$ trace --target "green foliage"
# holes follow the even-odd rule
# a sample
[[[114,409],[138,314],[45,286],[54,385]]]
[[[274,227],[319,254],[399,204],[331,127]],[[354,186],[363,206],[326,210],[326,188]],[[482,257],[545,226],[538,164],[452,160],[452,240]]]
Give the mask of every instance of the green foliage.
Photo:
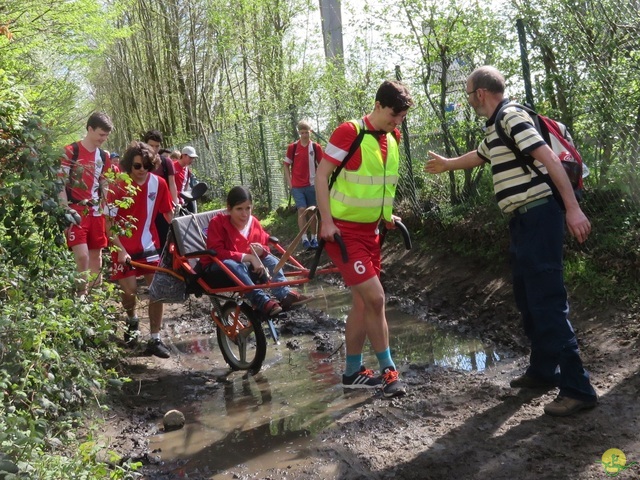
[[[69,453],[82,441],[75,433],[82,424],[84,409],[95,404],[104,391],[119,376],[115,369],[119,354],[111,339],[114,316],[113,288],[90,292],[95,301],[86,302],[75,299],[75,266],[62,238],[61,209],[57,206],[59,154],[49,147],[49,134],[39,117],[30,113],[28,103],[15,87],[0,89],[0,216],[0,303],[0,449],[21,471],[35,478],[106,478],[95,473],[105,469],[104,465]],[[124,468],[110,471],[111,478],[124,478]]]

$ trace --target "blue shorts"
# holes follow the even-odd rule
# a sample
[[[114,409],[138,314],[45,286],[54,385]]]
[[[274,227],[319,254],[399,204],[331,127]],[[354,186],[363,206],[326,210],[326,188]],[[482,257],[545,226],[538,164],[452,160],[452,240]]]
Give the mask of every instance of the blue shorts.
[[[291,193],[295,203],[297,209],[304,209],[311,206],[317,206],[316,200],[315,187],[313,186],[309,186],[305,187],[291,188]]]

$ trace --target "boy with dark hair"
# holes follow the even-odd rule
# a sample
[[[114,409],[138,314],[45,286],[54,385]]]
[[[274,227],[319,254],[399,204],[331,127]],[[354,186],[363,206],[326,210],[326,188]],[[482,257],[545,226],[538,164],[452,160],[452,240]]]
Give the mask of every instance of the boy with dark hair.
[[[342,274],[345,284],[351,288],[352,304],[347,320],[345,335],[347,357],[342,382],[344,388],[381,388],[385,397],[402,396],[407,392],[391,357],[388,327],[385,314],[385,293],[380,280],[381,259],[378,226],[382,219],[388,228],[395,228],[394,222],[400,218],[392,214],[399,167],[399,148],[400,132],[397,127],[403,122],[413,102],[405,85],[395,81],[384,81],[377,90],[373,112],[361,119],[343,123],[333,132],[317,170],[315,183],[318,205],[321,216],[321,238],[326,241],[326,251]],[[364,366],[362,353],[367,337],[378,359],[381,372],[380,377]],[[340,248],[333,238],[337,234],[341,235],[348,253],[348,263],[342,263]],[[362,129],[367,132],[351,158],[346,157]],[[342,167],[330,191],[329,179],[338,167]]]
[[[100,148],[108,138],[113,127],[111,120],[107,114],[102,112],[94,112],[88,119],[86,125],[86,134],[84,138],[65,147],[59,177],[65,184],[58,197],[62,206],[75,211],[78,215],[70,215],[66,217],[80,219],[72,223],[66,231],[67,246],[72,250],[77,269],[82,275],[77,286],[77,295],[82,296],[87,295],[89,284],[88,273],[95,276],[91,286],[96,286],[101,283],[102,251],[107,245],[107,240],[101,204],[106,194],[107,182],[104,174],[110,167],[109,153]]]
[[[163,141],[163,137],[160,131],[154,129],[146,132],[143,137],[143,142],[150,146],[156,154],[156,159],[154,163],[154,169],[151,173],[159,176],[165,180],[169,188],[171,198],[174,204],[178,203],[175,175],[175,171],[173,163],[167,156],[162,154],[161,146]],[[169,225],[165,220],[163,215],[159,214],[155,219],[156,226],[162,247],[164,246],[169,229]]]

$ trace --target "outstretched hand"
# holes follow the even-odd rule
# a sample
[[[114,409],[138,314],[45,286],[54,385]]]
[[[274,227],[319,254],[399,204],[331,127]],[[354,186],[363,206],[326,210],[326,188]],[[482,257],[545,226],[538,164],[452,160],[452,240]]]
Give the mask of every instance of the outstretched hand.
[[[425,165],[425,171],[432,174],[436,174],[441,173],[447,170],[447,165],[448,159],[431,151],[428,152],[430,158]]]

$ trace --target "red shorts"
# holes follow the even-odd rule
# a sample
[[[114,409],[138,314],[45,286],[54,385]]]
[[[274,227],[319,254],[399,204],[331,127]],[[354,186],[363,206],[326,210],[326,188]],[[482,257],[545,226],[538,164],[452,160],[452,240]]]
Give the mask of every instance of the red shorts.
[[[86,244],[89,250],[107,248],[108,241],[105,229],[105,220],[104,216],[94,216],[90,214],[86,215],[79,211],[82,218],[80,226],[72,225],[65,231],[67,242],[67,246],[71,248],[78,245]]]
[[[115,281],[133,276],[143,276],[155,273],[155,270],[142,267],[135,267],[131,265],[118,262],[118,252],[111,252],[111,273],[110,280]],[[148,261],[144,259],[136,260],[137,263],[153,266],[159,266],[159,260],[152,261]]]
[[[377,230],[378,222],[365,224],[361,223],[347,222],[333,219],[336,227],[340,229],[342,238],[348,254],[348,262],[343,264],[341,251],[338,242],[326,242],[325,249],[327,253],[340,272],[346,285],[351,286],[360,284],[380,274],[381,266],[379,235]]]

